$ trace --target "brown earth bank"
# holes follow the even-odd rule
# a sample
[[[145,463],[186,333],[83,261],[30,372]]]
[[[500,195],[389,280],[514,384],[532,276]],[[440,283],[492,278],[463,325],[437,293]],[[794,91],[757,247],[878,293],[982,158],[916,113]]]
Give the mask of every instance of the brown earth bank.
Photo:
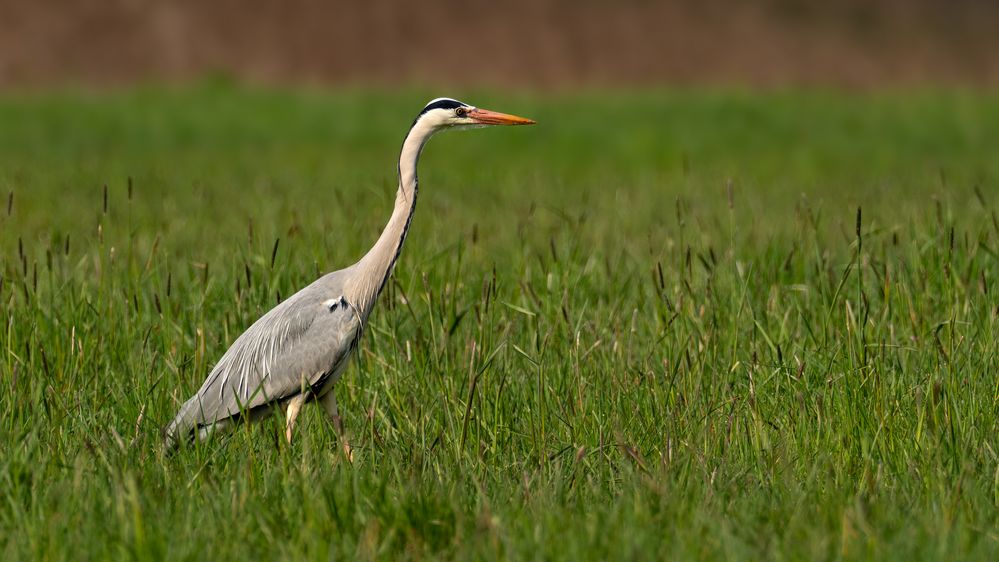
[[[621,0],[398,1],[282,0],[0,0],[0,87],[112,86],[144,81],[185,81],[211,74],[262,84],[321,84],[509,86],[533,88],[624,85],[727,84],[768,87],[794,85],[860,88],[923,85],[994,86],[999,83],[999,2],[984,0],[729,0]]]

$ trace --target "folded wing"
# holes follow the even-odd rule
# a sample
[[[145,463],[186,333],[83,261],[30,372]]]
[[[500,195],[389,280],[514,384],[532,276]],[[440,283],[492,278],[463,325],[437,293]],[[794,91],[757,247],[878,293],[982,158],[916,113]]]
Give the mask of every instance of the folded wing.
[[[294,295],[268,312],[237,338],[215,366],[197,393],[183,405],[175,418],[166,429],[167,440],[172,445],[195,430],[285,400],[309,388],[340,368],[348,358],[360,334],[360,319],[354,308],[335,290],[343,287],[334,274],[329,274]]]

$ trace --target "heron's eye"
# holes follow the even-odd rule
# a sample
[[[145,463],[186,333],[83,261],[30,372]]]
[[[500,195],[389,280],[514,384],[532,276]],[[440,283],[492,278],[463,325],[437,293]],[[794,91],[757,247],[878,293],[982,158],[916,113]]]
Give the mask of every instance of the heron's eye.
[[[455,112],[457,117],[465,117],[467,112],[466,108],[461,107],[457,108],[456,108]]]

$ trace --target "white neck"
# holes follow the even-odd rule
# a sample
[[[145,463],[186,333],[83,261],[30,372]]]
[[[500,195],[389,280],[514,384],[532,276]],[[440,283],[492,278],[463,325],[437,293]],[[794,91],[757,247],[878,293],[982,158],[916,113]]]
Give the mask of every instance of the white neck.
[[[417,168],[418,159],[426,142],[437,130],[434,126],[424,120],[417,119],[402,145],[398,169],[399,177],[399,186],[393,212],[387,224],[375,244],[356,265],[356,273],[345,287],[346,295],[366,319],[372,308],[377,297],[390,275],[404,243],[415,207],[418,189]]]

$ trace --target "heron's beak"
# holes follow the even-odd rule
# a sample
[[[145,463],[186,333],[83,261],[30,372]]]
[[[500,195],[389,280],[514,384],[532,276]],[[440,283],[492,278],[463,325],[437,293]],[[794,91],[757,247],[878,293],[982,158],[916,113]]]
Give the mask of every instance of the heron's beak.
[[[535,121],[527,118],[501,113],[479,108],[468,110],[467,117],[473,120],[476,124],[489,125],[526,125],[535,124]]]

